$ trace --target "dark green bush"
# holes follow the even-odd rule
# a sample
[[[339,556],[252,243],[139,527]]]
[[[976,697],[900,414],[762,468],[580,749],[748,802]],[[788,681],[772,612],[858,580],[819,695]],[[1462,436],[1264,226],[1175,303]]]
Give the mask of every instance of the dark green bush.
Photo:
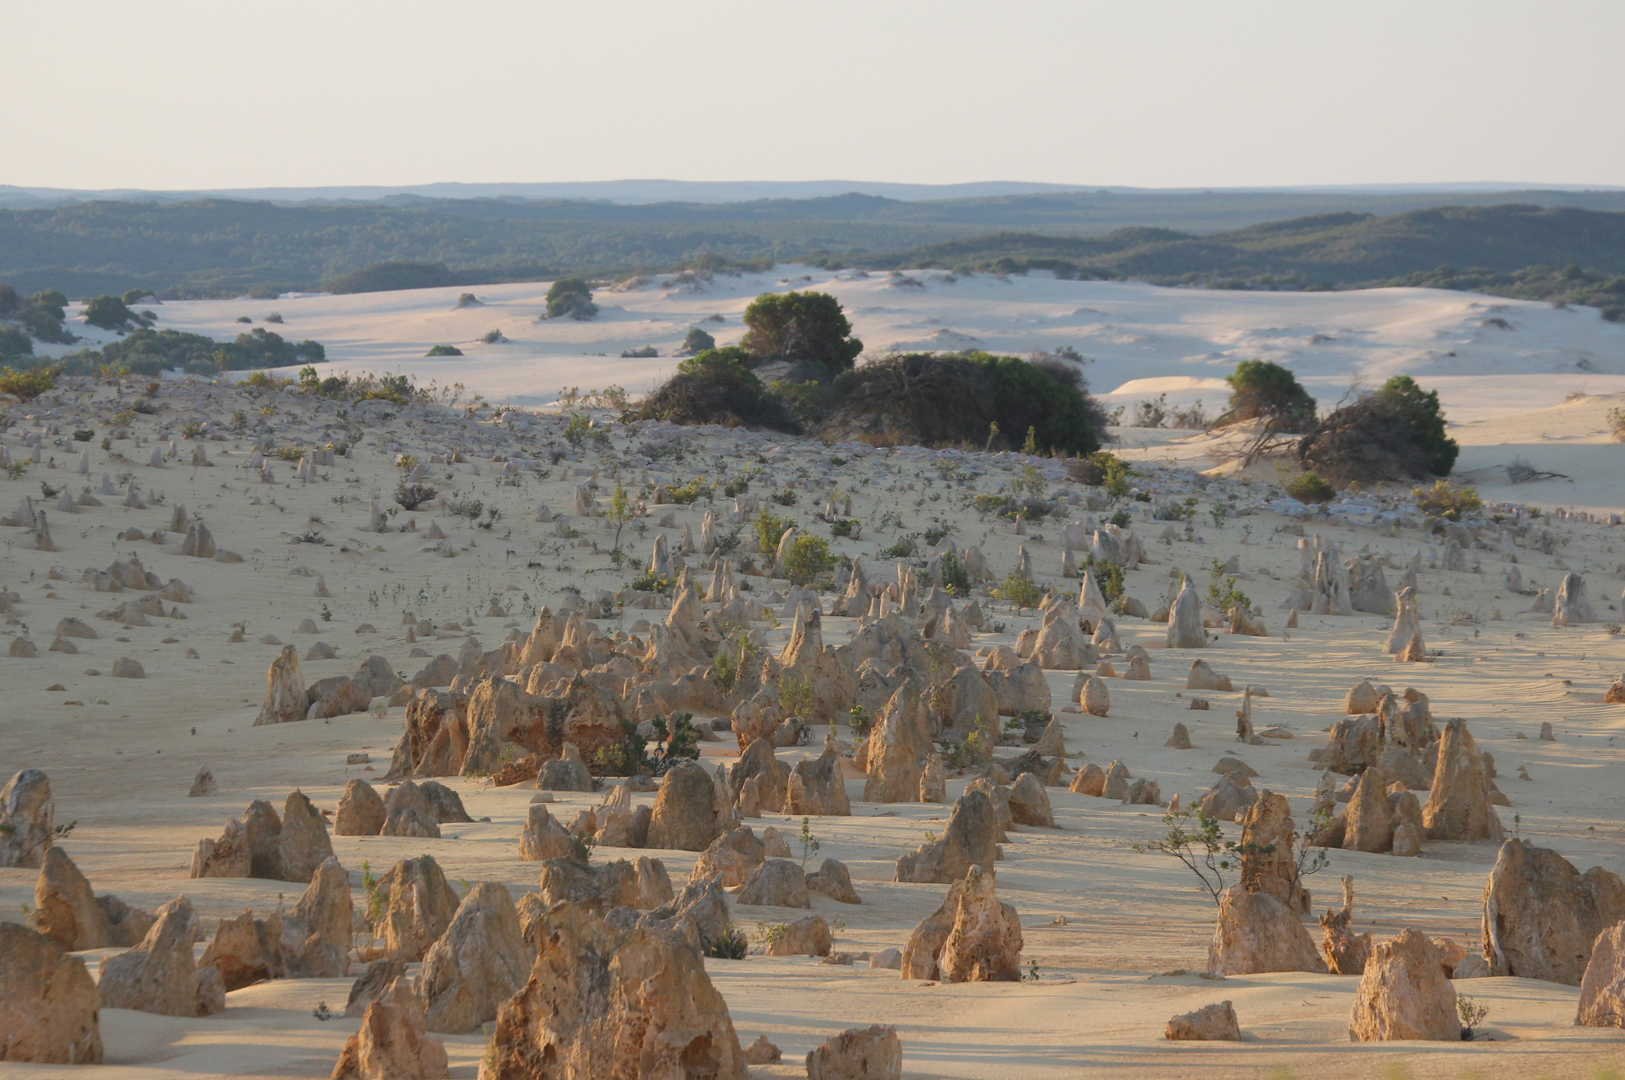
[[[460,356],[464,355],[461,350],[454,346],[448,345],[435,345],[430,348],[425,355],[429,357],[454,356]]]
[[[678,372],[690,374],[698,372],[712,365],[731,365],[739,369],[748,370],[757,366],[759,362],[757,358],[738,346],[728,346],[723,348],[703,350],[680,361],[677,368]]]
[[[22,330],[10,326],[0,325],[0,356],[9,358],[23,356],[30,356],[33,352],[33,340],[31,336]]]
[[[1076,385],[1069,386],[1045,370],[1019,358],[977,354],[973,358],[987,369],[992,381],[992,405],[1001,433],[1034,433],[1037,453],[1091,454],[1101,447],[1096,428],[1092,425],[1087,397]]]
[[[1036,453],[1088,454],[1101,445],[1090,417],[1091,403],[1085,391],[1024,360],[975,352],[957,355],[895,354],[843,373],[836,379],[834,402],[822,428],[828,434],[850,433],[854,428],[904,443],[1006,448],[1020,447],[1031,430]]]
[[[1436,392],[1424,392],[1409,376],[1392,376],[1381,389],[1337,410],[1319,421],[1297,446],[1299,462],[1339,489],[1353,482],[1405,481],[1449,474],[1460,448],[1446,433],[1446,423]]]
[[[1377,399],[1415,433],[1418,444],[1429,457],[1429,469],[1435,476],[1446,476],[1451,471],[1459,453],[1459,445],[1447,436],[1445,418],[1441,408],[1437,391],[1424,392],[1409,375],[1399,375],[1390,378],[1376,394]]]
[[[146,320],[131,310],[121,298],[109,295],[101,295],[86,301],[84,311],[85,319],[88,324],[105,330],[118,330],[133,327],[145,327],[150,325],[150,320]]]
[[[592,300],[592,291],[587,282],[578,278],[565,278],[554,282],[546,295],[546,319],[569,318],[580,321],[592,319],[599,310]]]
[[[781,294],[762,294],[746,308],[743,319],[749,329],[740,344],[748,352],[760,359],[782,359],[820,363],[834,372],[850,369],[863,348],[862,341],[851,336],[852,328],[836,298],[826,293],[789,291]]]
[[[1284,485],[1287,494],[1298,501],[1306,504],[1313,503],[1322,504],[1330,502],[1336,496],[1336,489],[1329,483],[1311,469]]]
[[[694,355],[716,347],[715,340],[712,335],[697,327],[689,329],[679,350],[681,355]]]
[[[713,357],[710,361],[696,364],[700,356],[683,361],[684,365],[695,364],[691,370],[682,370],[643,400],[635,415],[643,419],[659,419],[678,424],[718,424],[732,426],[763,427],[790,433],[799,433],[800,428],[779,400],[766,393],[760,381],[754,374],[728,359]]]

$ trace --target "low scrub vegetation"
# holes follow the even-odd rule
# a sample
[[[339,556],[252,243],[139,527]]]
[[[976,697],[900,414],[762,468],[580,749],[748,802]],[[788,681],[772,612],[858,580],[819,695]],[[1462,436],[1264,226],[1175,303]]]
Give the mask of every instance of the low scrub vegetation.
[[[1309,504],[1322,504],[1330,502],[1336,495],[1336,489],[1311,469],[1290,481],[1285,486],[1286,494],[1302,503]]]

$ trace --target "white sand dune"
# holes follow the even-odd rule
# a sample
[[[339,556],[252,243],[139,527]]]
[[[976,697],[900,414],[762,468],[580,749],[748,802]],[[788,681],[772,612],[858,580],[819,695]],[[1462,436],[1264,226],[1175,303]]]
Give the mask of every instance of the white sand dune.
[[[320,340],[334,370],[387,369],[446,384],[458,381],[494,402],[545,404],[567,386],[650,389],[674,369],[673,354],[692,325],[709,330],[721,344],[735,343],[744,331],[739,317],[752,298],[767,291],[809,287],[837,295],[871,355],[898,349],[983,349],[1014,354],[1070,346],[1092,361],[1086,372],[1094,390],[1115,406],[1167,392],[1171,403],[1219,405],[1226,394],[1219,382],[1241,359],[1260,358],[1287,364],[1322,402],[1334,402],[1355,382],[1372,387],[1394,374],[1409,374],[1440,394],[1454,422],[1556,405],[1576,389],[1596,394],[1625,392],[1625,325],[1607,323],[1592,308],[1565,308],[1445,290],[1399,289],[1311,293],[1177,289],[1130,283],[1060,281],[1043,272],[1019,278],[913,271],[918,288],[895,288],[887,274],[859,275],[792,266],[767,274],[724,275],[681,286],[662,276],[629,289],[597,293],[602,312],[593,322],[537,321],[548,283],[258,300],[172,301],[154,309],[162,326],[229,338],[276,310],[286,321],[273,329],[287,338]],[[435,344],[457,345],[463,358],[424,358]],[[653,345],[661,358],[622,359],[621,352]],[[483,306],[456,308],[462,291],[474,291]],[[477,340],[493,328],[508,342],[487,346]]]

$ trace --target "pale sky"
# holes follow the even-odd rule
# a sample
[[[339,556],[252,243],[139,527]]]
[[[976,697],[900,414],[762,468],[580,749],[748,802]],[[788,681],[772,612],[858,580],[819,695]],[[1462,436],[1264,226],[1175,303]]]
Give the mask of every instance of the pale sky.
[[[1000,180],[1161,187],[1501,181],[1625,185],[1625,145],[1615,113],[1625,94],[1625,4],[1617,0],[1085,0],[732,2],[305,0],[162,0],[32,3],[9,0],[0,10],[0,96],[6,101],[0,184],[149,189],[621,179],[768,180],[852,179],[924,183]]]

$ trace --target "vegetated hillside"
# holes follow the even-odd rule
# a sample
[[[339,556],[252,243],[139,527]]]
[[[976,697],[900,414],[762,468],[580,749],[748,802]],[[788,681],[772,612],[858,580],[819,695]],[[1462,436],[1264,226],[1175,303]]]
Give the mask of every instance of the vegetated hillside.
[[[177,204],[95,202],[44,210],[0,211],[0,280],[25,293],[54,287],[74,297],[143,288],[169,298],[318,289],[339,276],[385,263],[443,264],[451,269],[450,285],[545,279],[563,273],[592,276],[671,267],[693,261],[756,262],[824,257],[833,252],[894,250],[943,239],[963,230],[874,223],[851,225],[839,221],[685,222],[672,215],[644,220],[600,220],[588,203],[535,205],[486,200],[385,205],[289,207],[224,199]],[[646,207],[615,207],[635,219]]]
[[[1163,227],[1135,226],[1078,236],[1095,206],[1137,195],[1064,193],[912,203],[862,194],[730,204],[673,203],[633,205],[571,201],[389,199],[388,203],[288,206],[217,199],[175,204],[94,202],[43,210],[0,211],[0,279],[25,294],[53,287],[74,297],[147,288],[169,298],[315,290],[360,291],[545,279],[561,276],[606,277],[685,266],[762,266],[789,261],[885,268],[933,266],[1011,272],[1042,268],[1073,276],[1243,288],[1338,288],[1400,282],[1618,305],[1625,295],[1625,212],[1527,204],[1436,207],[1383,216],[1348,211],[1258,223],[1205,235]],[[1256,209],[1298,197],[1289,193],[1219,193],[1210,197],[1233,210],[1249,198]],[[1197,211],[1202,195],[1157,195],[1164,212]],[[989,232],[988,222],[1019,221],[1031,229]],[[1605,203],[1617,193],[1572,193]]]
[[[1347,213],[1262,224],[1206,237],[1163,230],[1129,229],[1090,239],[1015,233],[970,238],[854,261],[876,268],[940,267],[1011,272],[1048,268],[1064,276],[1135,279],[1167,284],[1203,283],[1222,287],[1327,288],[1404,284],[1481,289],[1505,294],[1590,300],[1625,295],[1625,213],[1511,205],[1491,207],[1441,207],[1385,217]]]

